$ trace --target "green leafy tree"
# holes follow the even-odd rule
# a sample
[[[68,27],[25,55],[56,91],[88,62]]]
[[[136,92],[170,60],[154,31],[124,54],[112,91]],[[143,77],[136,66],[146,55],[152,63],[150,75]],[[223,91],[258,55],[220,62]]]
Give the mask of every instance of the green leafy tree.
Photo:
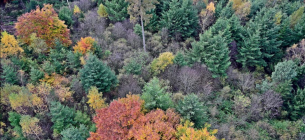
[[[73,23],[72,15],[73,15],[72,11],[67,7],[62,7],[59,12],[59,16],[58,14],[60,20],[63,20],[68,27],[70,28]]]
[[[243,42],[240,44],[242,44],[239,50],[238,59],[237,57],[237,62],[241,63],[245,67],[251,66],[249,67],[258,66],[266,66],[266,62],[263,59],[259,41],[260,37],[260,26],[254,25],[254,24],[250,26],[255,26],[257,27],[256,30],[252,31],[248,28],[246,29],[246,33],[248,33],[244,36],[242,36]]]
[[[84,88],[87,92],[89,90],[91,86],[95,86],[98,88],[99,92],[108,92],[113,87],[115,87],[118,82],[118,81],[115,75],[108,66],[98,59],[95,55],[89,54],[89,56],[83,69],[80,70],[80,78]]]
[[[62,103],[56,102],[51,102],[50,110],[51,120],[54,124],[52,127],[55,134],[60,134],[61,132],[61,131],[74,125],[75,110],[61,104]]]
[[[144,86],[143,93],[141,97],[145,102],[145,103],[144,107],[149,110],[152,110],[158,108],[165,110],[171,107],[173,107],[173,102],[169,93],[166,93],[166,87],[162,87],[162,86],[158,78],[154,77],[151,81]]]
[[[301,21],[302,16],[304,12],[305,6],[303,6],[301,7],[291,15],[290,22],[290,26],[293,27],[297,24],[300,19]]]
[[[110,0],[112,1],[107,0],[105,3],[107,14],[108,12],[108,17],[111,21],[116,22],[122,21],[126,19],[127,17],[128,19],[127,6],[128,8],[128,3],[124,0]]]
[[[138,19],[140,17],[141,24],[142,30],[143,47],[145,52],[146,52],[145,40],[144,27],[143,21],[145,21],[145,25],[147,25],[149,23],[150,19],[152,16],[152,14],[147,13],[155,8],[155,4],[159,3],[158,2],[157,0],[127,0],[125,1],[129,3],[128,9],[128,13],[130,16],[130,20],[135,23]]]
[[[66,129],[61,132],[62,138],[62,140],[86,140],[90,135],[89,131],[87,127],[84,125],[82,124],[78,127],[74,127],[72,126]]]
[[[296,93],[292,98],[290,102],[288,102],[289,110],[291,114],[290,117],[293,120],[297,120],[304,116],[305,114],[304,109],[305,111],[305,89],[298,88],[297,92]]]
[[[223,36],[224,32],[219,32],[218,34],[214,35],[212,34],[211,30],[207,30],[204,34],[200,35],[200,40],[197,42],[192,43],[193,48],[192,50],[188,52],[188,60],[190,63],[199,62],[204,63],[213,74],[213,78],[220,77],[225,77],[226,75],[226,71],[230,65],[231,63],[230,61],[228,45],[226,40]]]
[[[275,66],[275,70],[272,74],[272,78],[273,82],[277,83],[281,83],[286,81],[290,81],[295,77],[297,76],[297,65],[291,60],[288,61],[280,62]]]
[[[180,113],[183,118],[191,121],[195,123],[195,128],[203,128],[205,123],[209,120],[208,119],[207,110],[199,100],[199,98],[194,94],[190,94],[186,96],[185,96],[183,100],[180,100],[176,106],[176,111]]]
[[[253,22],[261,25],[260,32],[260,39],[259,41],[262,54],[264,60],[265,60],[269,67],[272,66],[278,62],[282,59],[283,54],[280,48],[282,41],[279,40],[279,32],[280,28],[275,22],[275,18],[276,10],[273,8],[263,8],[255,17]],[[256,26],[252,26],[252,24],[248,25],[248,26],[254,30],[258,27]]]
[[[177,35],[181,35],[181,37],[185,39],[186,38],[190,37],[196,33],[196,29],[199,27],[198,22],[198,20],[197,11],[193,8],[191,0],[173,0],[169,3],[169,7],[168,11],[164,11],[163,10],[161,22],[160,20],[161,27],[166,28],[168,29],[170,36],[174,37]]]
[[[181,67],[188,65],[187,64],[186,59],[185,61],[185,56],[180,52],[178,52],[175,56],[174,61],[173,59],[174,64],[176,64]]]
[[[3,73],[1,73],[1,78],[3,78],[6,83],[12,84],[16,84],[18,83],[17,72],[13,67],[8,65],[4,65],[3,68]]]
[[[25,139],[23,135],[21,125],[20,126],[21,115],[15,112],[8,112],[9,115],[8,120],[10,121],[10,125],[13,126],[13,129],[17,134],[16,138],[23,139]]]
[[[31,70],[30,74],[30,78],[32,83],[35,84],[39,82],[39,80],[44,78],[44,73],[41,71],[32,67]]]

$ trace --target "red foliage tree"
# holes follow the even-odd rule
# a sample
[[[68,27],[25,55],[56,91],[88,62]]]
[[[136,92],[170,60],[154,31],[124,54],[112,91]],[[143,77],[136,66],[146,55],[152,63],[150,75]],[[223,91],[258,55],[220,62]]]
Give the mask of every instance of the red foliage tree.
[[[144,139],[149,140],[157,140],[164,139],[169,140],[176,139],[175,135],[176,131],[175,129],[177,125],[178,125],[180,120],[180,116],[177,114],[171,109],[168,109],[165,113],[162,109],[159,109],[152,111],[145,115],[146,116],[141,116],[134,124],[132,128],[130,129],[128,137],[131,139],[136,139],[140,140]]]
[[[142,109],[143,104],[143,100],[141,100],[139,96],[135,95],[127,95],[127,98],[122,98],[116,101],[116,100],[112,102],[111,103],[108,108],[103,108],[99,110],[96,110],[97,115],[93,119],[96,124],[97,129],[95,133],[90,133],[91,137],[87,139],[89,140],[103,140],[107,139],[112,140],[123,139],[127,139],[128,134],[129,130],[133,125],[138,118],[142,116],[143,116]]]
[[[52,5],[48,4],[46,4],[41,10],[38,5],[36,9],[36,10],[31,11],[30,13],[26,13],[19,17],[15,26],[16,30],[16,35],[24,42],[28,44],[30,44],[30,37],[32,33],[36,33],[37,37],[38,37],[45,40],[49,47],[52,47],[54,44],[54,40],[57,38],[61,40],[64,45],[68,46],[72,43],[70,39],[69,40],[70,35],[70,31],[64,23],[64,21],[61,21],[58,17],[57,13],[53,9]]]

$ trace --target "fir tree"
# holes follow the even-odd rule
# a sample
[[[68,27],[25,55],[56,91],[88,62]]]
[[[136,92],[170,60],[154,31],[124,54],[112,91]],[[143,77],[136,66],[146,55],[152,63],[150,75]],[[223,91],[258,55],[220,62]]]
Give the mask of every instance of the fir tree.
[[[127,10],[128,4],[125,0],[110,0],[112,1],[107,0],[105,3],[107,14],[108,12],[108,17],[111,21],[116,22],[122,21],[126,19],[127,18],[128,18]]]
[[[244,67],[253,66],[266,66],[266,62],[263,59],[259,41],[260,37],[260,26],[253,25],[250,26],[254,26],[257,27],[255,31],[251,31],[248,27],[246,30],[246,33],[248,33],[244,36],[242,36],[243,42],[240,44],[242,44],[239,50],[239,54],[237,60],[237,62],[242,63]]]
[[[62,140],[86,140],[90,135],[88,128],[84,125],[81,125],[77,128],[72,126],[66,129],[61,132],[62,138]]]
[[[98,88],[99,92],[108,92],[113,87],[115,87],[118,82],[116,77],[115,75],[108,66],[98,59],[95,55],[89,54],[89,56],[83,69],[80,70],[80,78],[84,88],[87,92],[89,90],[91,86],[95,86]]]
[[[60,134],[61,132],[61,131],[74,125],[75,110],[61,104],[62,103],[56,102],[51,102],[50,110],[51,120],[54,123],[53,128],[54,133]]]
[[[297,92],[296,93],[288,103],[289,110],[291,114],[290,117],[293,120],[297,120],[304,116],[305,114],[304,109],[305,111],[305,89],[298,88]]]
[[[181,67],[185,66],[186,65],[187,65],[184,55],[180,52],[178,52],[175,56],[174,61],[173,59],[174,64],[176,64]]]
[[[12,84],[16,84],[18,83],[17,72],[13,67],[8,65],[4,65],[3,68],[3,73],[1,73],[1,78],[2,78],[4,79],[6,83]]]
[[[41,71],[34,68],[31,68],[30,76],[31,82],[35,84],[39,82],[40,79],[44,78],[44,73]]]
[[[163,11],[162,16],[162,20],[160,21],[161,27],[166,28],[167,28],[171,36],[173,37],[173,36],[181,34],[181,37],[184,38],[184,39],[196,34],[196,30],[199,26],[198,24],[198,20],[197,11],[193,8],[192,3],[190,0],[173,0],[169,3],[169,7],[168,11]]]
[[[207,110],[199,100],[199,98],[194,94],[190,94],[186,96],[185,95],[184,99],[179,101],[176,107],[177,112],[179,112],[183,118],[191,121],[195,123],[195,128],[200,128],[204,127],[205,122],[207,122],[208,118],[207,114]]]
[[[259,41],[261,49],[263,59],[267,62],[268,66],[272,66],[272,65],[277,63],[278,62],[282,59],[283,54],[280,48],[282,41],[279,41],[279,32],[280,28],[279,26],[275,24],[275,20],[274,20],[276,12],[276,10],[272,8],[266,9],[268,8],[263,8],[255,17],[253,22],[261,25],[260,35],[260,39]],[[255,30],[256,26],[252,26],[248,24],[248,26],[254,30]]]
[[[227,41],[224,36],[223,38],[224,32],[218,32],[218,34],[213,35],[210,29],[204,33],[204,34],[200,35],[200,41],[192,43],[193,49],[187,54],[189,58],[188,60],[194,61],[199,61],[205,64],[212,73],[214,78],[219,77],[225,77],[227,68],[229,67],[231,63],[230,61],[228,45],[228,41]],[[192,50],[194,49],[198,51],[196,51]]]

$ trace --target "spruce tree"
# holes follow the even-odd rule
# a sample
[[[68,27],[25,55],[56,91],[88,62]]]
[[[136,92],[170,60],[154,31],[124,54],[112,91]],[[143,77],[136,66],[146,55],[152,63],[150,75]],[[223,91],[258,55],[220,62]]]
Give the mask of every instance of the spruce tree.
[[[110,0],[112,1],[107,0],[105,3],[106,10],[108,14],[108,17],[111,21],[116,22],[122,21],[126,19],[128,16],[127,11],[128,3],[124,0]]]
[[[279,40],[279,32],[280,28],[275,22],[274,17],[275,19],[276,10],[273,8],[263,8],[255,17],[253,22],[261,25],[260,36],[260,41],[259,41],[262,53],[262,55],[263,59],[267,62],[268,66],[272,66],[281,60],[283,56],[283,54],[280,48],[282,41]],[[247,25],[254,30],[258,27]]]
[[[173,0],[169,3],[169,7],[168,11],[163,11],[162,16],[162,18],[160,22],[161,27],[166,28],[168,29],[170,36],[181,34],[181,37],[185,39],[195,34],[196,30],[199,26],[198,24],[198,20],[197,11],[193,8],[192,3],[190,0]]]
[[[195,42],[191,45],[196,48],[201,48],[200,56],[196,56],[200,58],[191,58],[197,60],[199,60],[207,66],[209,70],[213,73],[213,78],[220,77],[225,77],[227,68],[230,66],[231,62],[230,63],[229,51],[227,42],[223,36],[224,34],[223,32],[219,32],[218,34],[213,35],[210,29],[202,35],[200,35],[200,41],[196,42]],[[191,51],[189,55],[193,55]],[[194,52],[197,53],[199,52]]]
[[[13,67],[8,65],[4,65],[3,68],[3,73],[1,73],[1,78],[3,78],[6,83],[12,84],[16,84],[18,83],[17,72]]]
[[[251,66],[249,67],[258,66],[266,66],[266,62],[263,59],[259,41],[260,37],[260,26],[254,24],[250,26],[254,26],[257,27],[255,31],[251,31],[248,27],[246,30],[246,35],[244,36],[242,36],[243,42],[241,43],[241,47],[239,48],[239,52],[237,60],[237,62],[241,63],[244,67],[246,67]]]
[[[183,55],[181,52],[178,52],[175,56],[174,61],[173,59],[174,64],[176,64],[181,67],[185,66],[187,63],[185,59],[184,53]]]
[[[293,96],[292,97],[291,101],[288,101],[288,106],[290,114],[291,114],[290,117],[293,120],[297,120],[304,116],[305,114],[305,89],[298,88],[298,89],[295,95]]]
[[[98,59],[95,55],[89,54],[89,56],[83,69],[80,70],[80,78],[84,88],[87,92],[89,90],[91,86],[95,86],[98,88],[99,92],[107,92],[118,83],[117,79],[115,75],[108,66]]]

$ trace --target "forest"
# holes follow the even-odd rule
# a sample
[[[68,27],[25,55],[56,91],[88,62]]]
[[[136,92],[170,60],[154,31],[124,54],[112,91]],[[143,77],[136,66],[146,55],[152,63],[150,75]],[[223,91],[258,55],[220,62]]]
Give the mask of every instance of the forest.
[[[305,0],[0,0],[0,25],[1,29],[0,56],[1,60],[0,71],[0,140],[7,140],[305,140]]]

